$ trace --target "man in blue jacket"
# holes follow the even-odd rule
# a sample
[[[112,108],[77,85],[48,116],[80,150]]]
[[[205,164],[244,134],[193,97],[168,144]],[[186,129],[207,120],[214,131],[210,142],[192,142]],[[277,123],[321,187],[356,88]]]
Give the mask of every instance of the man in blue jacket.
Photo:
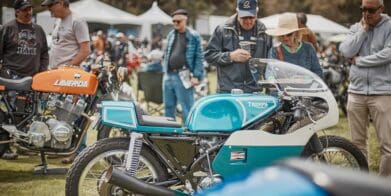
[[[194,102],[194,90],[193,86],[198,85],[203,76],[203,53],[201,45],[201,38],[199,34],[193,30],[187,27],[188,14],[186,10],[180,9],[171,14],[175,29],[168,34],[167,39],[167,46],[164,52],[163,65],[164,76],[163,79],[163,96],[165,111],[165,116],[175,118],[175,114],[177,102],[181,105],[183,121],[184,123]]]
[[[351,67],[349,76],[350,82],[348,90],[349,94],[347,107],[349,128],[350,128],[353,142],[356,145],[362,150],[364,154],[367,154],[367,130],[369,123],[368,115],[372,118],[379,142],[381,155],[379,173],[385,176],[391,176],[391,77],[391,18],[387,15],[381,13],[385,10],[383,0],[362,0],[361,11],[363,16],[360,22],[356,23],[350,28],[350,32],[345,40],[340,44],[340,50],[345,57],[354,59]]]

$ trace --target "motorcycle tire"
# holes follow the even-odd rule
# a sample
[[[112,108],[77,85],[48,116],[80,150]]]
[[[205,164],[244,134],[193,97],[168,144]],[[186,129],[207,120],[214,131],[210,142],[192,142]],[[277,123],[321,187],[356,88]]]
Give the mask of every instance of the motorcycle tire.
[[[349,156],[354,159],[354,161],[357,165],[358,169],[362,171],[368,171],[369,169],[367,160],[364,154],[352,143],[348,140],[342,137],[336,136],[324,135],[326,136],[320,136],[319,139],[323,147],[323,151],[321,153],[317,153],[312,149],[310,144],[307,144],[304,149],[302,155],[302,157],[313,158],[315,156],[321,159],[320,162],[325,162],[329,164],[334,164],[329,162],[331,160],[327,160],[327,155],[324,153],[332,152],[336,152],[336,151],[344,153],[344,154]]]
[[[119,150],[127,152],[129,147],[129,138],[107,138],[98,141],[91,146],[86,148],[82,153],[78,155],[69,170],[67,175],[65,188],[66,196],[75,196],[79,195],[79,182],[84,170],[87,165],[97,157],[111,151]],[[149,150],[150,149],[143,147],[139,156],[148,161],[157,175],[156,177],[156,181],[164,181],[168,179],[168,175],[167,170],[156,158],[156,156]]]

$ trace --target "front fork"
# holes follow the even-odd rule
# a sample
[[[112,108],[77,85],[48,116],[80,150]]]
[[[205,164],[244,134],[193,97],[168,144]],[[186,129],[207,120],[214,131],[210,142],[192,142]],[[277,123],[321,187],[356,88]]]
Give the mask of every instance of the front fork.
[[[128,174],[129,174],[132,176],[134,176],[136,171],[138,167],[140,155],[141,150],[143,142],[143,135],[139,133],[133,132],[131,132],[130,137],[130,141],[129,145],[128,154],[125,164],[125,168]]]
[[[314,153],[318,154],[322,152],[323,150],[323,146],[317,134],[318,133],[314,133],[311,137],[309,141],[310,147],[313,151]]]

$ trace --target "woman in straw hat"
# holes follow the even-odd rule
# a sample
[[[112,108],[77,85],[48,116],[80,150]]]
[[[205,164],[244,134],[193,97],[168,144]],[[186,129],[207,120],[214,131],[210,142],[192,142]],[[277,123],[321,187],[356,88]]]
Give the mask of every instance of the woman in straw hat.
[[[269,58],[277,59],[298,65],[303,67],[309,70],[323,78],[323,72],[319,63],[315,50],[311,44],[301,41],[301,31],[305,29],[298,27],[298,21],[296,15],[292,13],[285,13],[280,16],[279,19],[277,28],[268,30],[267,29],[266,33],[277,38],[277,40],[282,43],[271,49],[269,54]]]

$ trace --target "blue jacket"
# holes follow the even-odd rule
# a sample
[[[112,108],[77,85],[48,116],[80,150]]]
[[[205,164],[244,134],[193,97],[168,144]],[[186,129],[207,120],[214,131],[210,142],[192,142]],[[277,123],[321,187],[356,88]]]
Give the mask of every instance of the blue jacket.
[[[186,39],[187,43],[186,50],[186,63],[193,76],[194,77],[199,78],[197,79],[202,80],[204,75],[203,63],[204,59],[203,50],[201,44],[201,38],[199,34],[195,31],[189,28],[186,28]],[[163,66],[163,71],[166,73],[168,69],[168,65],[169,59],[172,49],[174,43],[175,37],[177,34],[175,30],[172,30],[167,36],[167,46],[164,51]]]

